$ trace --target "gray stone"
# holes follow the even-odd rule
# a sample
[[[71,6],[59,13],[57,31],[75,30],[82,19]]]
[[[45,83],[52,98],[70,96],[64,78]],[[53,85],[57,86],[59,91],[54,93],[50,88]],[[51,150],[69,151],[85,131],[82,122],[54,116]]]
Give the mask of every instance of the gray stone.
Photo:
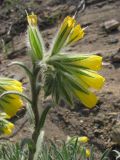
[[[108,40],[108,44],[115,44],[119,42],[119,40],[115,38],[113,40],[112,38]]]
[[[119,25],[120,27],[120,22],[116,21],[118,20],[113,19],[105,22],[104,21],[104,25],[103,25],[106,31],[110,32],[110,31],[118,29]]]
[[[117,52],[113,53],[113,55],[111,57],[111,62],[114,63],[120,63],[120,47]]]

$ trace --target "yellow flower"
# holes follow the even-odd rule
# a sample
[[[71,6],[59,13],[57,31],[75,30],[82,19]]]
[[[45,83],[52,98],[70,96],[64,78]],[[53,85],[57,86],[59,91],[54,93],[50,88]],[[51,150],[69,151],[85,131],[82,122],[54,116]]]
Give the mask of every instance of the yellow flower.
[[[84,28],[83,30],[79,24],[75,26],[72,31],[66,43],[69,44],[77,41],[83,38],[84,36]]]
[[[56,39],[52,50],[52,55],[54,55],[60,52],[60,51],[63,47],[64,46],[67,39],[69,35],[75,24],[75,19],[69,16],[67,16],[64,20],[61,26]]]
[[[81,74],[78,75],[80,76],[77,76],[80,80],[84,82],[88,87],[91,87],[99,90],[100,89],[101,89],[104,84],[105,80],[105,78],[95,72],[91,70],[80,69]]]
[[[11,134],[14,128],[14,126],[10,121],[3,129],[4,134],[9,135]]]
[[[76,141],[77,139],[78,141],[78,143],[87,143],[89,140],[89,138],[85,136],[79,137],[73,137],[67,136],[67,142],[69,142],[70,141],[75,143]]]
[[[0,107],[2,106],[2,110],[8,114],[10,116],[8,117],[13,117],[15,114],[16,116],[16,114],[19,110],[20,109],[22,108],[23,104],[23,103],[19,96],[11,95],[10,96],[12,98],[10,98],[7,96],[4,97],[6,98],[3,98],[4,101],[2,101]],[[5,102],[6,99],[7,103]]]
[[[86,149],[86,157],[89,158],[90,156],[90,150],[88,149]]]
[[[23,103],[20,97],[20,96],[12,94],[8,95],[7,95],[3,97],[0,101],[0,109],[4,112],[10,117],[13,117],[17,112],[21,107],[22,109]],[[22,93],[23,90],[22,85],[21,83],[16,80],[4,78],[0,78],[0,93],[3,93],[5,91],[16,91]]]
[[[75,66],[73,67],[78,67],[78,73],[75,73],[74,76],[76,77],[77,81],[79,84],[80,85],[87,90],[88,90],[88,93],[85,93],[79,90],[74,89],[73,91],[76,97],[81,100],[82,103],[89,108],[93,108],[96,104],[98,99],[97,99],[96,95],[92,93],[92,92],[87,89],[92,88],[99,90],[100,89],[101,89],[104,84],[105,80],[105,78],[100,75],[96,72],[97,70],[101,69],[102,63],[102,57],[95,55],[92,55],[88,56],[83,56],[81,59],[71,62],[71,65]]]
[[[74,89],[73,88],[73,92],[78,99],[80,99],[83,104],[87,107],[91,109],[92,108],[96,105],[98,99],[95,94],[88,90],[89,88],[100,89],[101,89],[101,88],[104,84],[105,78],[93,71],[92,70],[80,69],[80,71],[81,73],[76,75],[77,82],[80,83],[78,84],[88,92],[86,93],[81,90],[82,91]]]
[[[91,109],[92,108],[96,105],[98,99],[95,94],[88,89],[93,88],[97,90],[101,89],[104,84],[105,80],[105,78],[98,74],[96,71],[101,69],[102,63],[102,57],[96,55],[92,55],[88,56],[89,55],[84,56],[82,55],[78,57],[73,55],[73,57],[70,57],[70,60],[66,62],[65,60],[66,68],[68,68],[70,73],[71,70],[71,75],[73,75],[74,80],[81,86],[81,90],[77,90],[76,88],[72,87],[73,89],[72,91],[75,96],[87,107]],[[72,71],[73,69],[73,73]]]
[[[63,30],[65,32],[66,30],[66,32],[70,30],[70,32],[73,27],[74,27],[75,23],[75,19],[69,16],[67,16],[64,20],[61,26],[59,34],[63,33]]]
[[[27,15],[27,20],[29,24],[29,25],[33,26],[37,26],[38,20],[37,16],[33,13],[31,15]]]
[[[102,57],[101,56],[93,55],[89,55],[91,56],[87,55],[86,56],[84,55],[83,57],[86,57],[81,60],[77,60],[71,64],[74,64],[76,66],[88,68],[92,70],[95,70],[96,71],[101,69],[102,65]]]
[[[85,106],[89,108],[93,108],[96,104],[98,99],[97,98],[95,94],[88,90],[88,89],[92,87],[93,88],[97,89],[101,89],[101,88],[104,84],[105,79],[103,79],[105,78],[101,76],[97,74],[97,73],[90,70],[80,69],[81,73],[76,75],[77,79],[77,81],[81,87],[87,91],[87,93],[86,93],[81,90],[73,89],[73,92],[76,97],[80,100],[81,100],[81,101]]]
[[[14,126],[14,124],[4,119],[1,119],[0,117],[0,131],[4,134],[9,135],[13,132]]]
[[[87,143],[89,141],[88,137],[84,136],[80,137],[78,137],[78,142],[83,143]]]
[[[4,112],[0,112],[0,116],[1,118],[10,119],[10,116],[8,115]]]
[[[75,90],[73,91],[76,97],[87,107],[91,109],[92,108],[96,105],[98,99],[97,98],[95,94],[91,92],[88,93],[88,94],[78,90]]]

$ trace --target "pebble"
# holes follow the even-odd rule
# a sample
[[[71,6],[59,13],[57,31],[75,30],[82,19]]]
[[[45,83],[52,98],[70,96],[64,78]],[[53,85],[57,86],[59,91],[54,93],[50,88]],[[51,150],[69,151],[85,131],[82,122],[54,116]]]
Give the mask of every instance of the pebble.
[[[108,44],[115,44],[119,42],[119,40],[117,39],[112,39],[112,38],[108,40]]]
[[[104,22],[103,27],[104,27],[106,31],[111,32],[113,30],[117,30],[120,25],[120,22],[114,19]]]
[[[120,47],[116,52],[112,54],[111,58],[110,58],[112,63],[120,63]]]

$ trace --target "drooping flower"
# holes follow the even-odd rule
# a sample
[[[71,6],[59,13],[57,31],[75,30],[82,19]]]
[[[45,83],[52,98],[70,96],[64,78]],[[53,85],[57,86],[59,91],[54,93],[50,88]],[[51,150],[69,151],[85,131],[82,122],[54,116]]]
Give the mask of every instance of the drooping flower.
[[[9,135],[13,132],[14,128],[14,124],[0,117],[0,131],[2,134]]]
[[[89,149],[86,149],[86,158],[89,158],[90,157],[90,153],[91,154]]]
[[[58,90],[54,91],[54,94],[51,95],[56,95],[56,99],[60,99],[58,100],[63,99],[70,103],[72,106],[72,103],[71,102],[73,97],[75,97],[81,101],[85,106],[89,108],[93,108],[96,104],[98,99],[95,94],[91,92],[91,88],[99,90],[104,84],[105,79],[100,75],[96,72],[101,69],[102,63],[102,57],[95,55],[84,55],[70,54],[72,55],[66,54],[57,54],[59,55],[55,55],[50,58],[49,57],[48,63],[53,66],[56,73],[56,74],[52,79],[52,74],[50,75],[51,77],[52,84],[56,84],[57,87],[57,84],[60,91],[59,93],[62,95],[58,96]],[[49,93],[51,90],[51,93],[53,91],[51,83],[49,87]],[[59,70],[59,72],[57,75],[57,71]]]
[[[86,143],[90,140],[89,139],[87,136],[75,137],[77,136],[73,137],[67,136],[67,142],[69,142],[70,141],[75,143],[77,139],[78,143]]]
[[[101,56],[93,55],[73,55],[73,58],[76,58],[75,61],[71,62],[71,64],[79,67],[83,67],[93,70],[97,71],[101,69],[102,65],[102,57]]]
[[[4,112],[0,112],[0,118],[6,119],[10,119],[10,116],[8,115]]]
[[[10,95],[5,95],[4,97],[0,99],[0,110],[6,113],[9,117],[13,117],[17,112],[18,110],[22,108],[23,104],[22,100],[21,100],[20,96],[13,94],[8,94]],[[1,94],[6,91],[16,91],[22,93],[23,91],[22,84],[16,80],[8,78],[0,78],[0,94]]]

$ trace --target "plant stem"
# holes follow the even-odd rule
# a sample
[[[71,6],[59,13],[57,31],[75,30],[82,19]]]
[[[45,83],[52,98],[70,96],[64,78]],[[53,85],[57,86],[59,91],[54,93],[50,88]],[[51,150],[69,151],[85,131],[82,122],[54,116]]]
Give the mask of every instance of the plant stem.
[[[35,119],[35,126],[34,131],[32,135],[32,137],[33,147],[30,148],[29,157],[29,159],[27,160],[33,160],[34,158],[34,157],[36,150],[36,146],[37,142],[40,132],[44,125],[45,120],[48,112],[51,107],[49,106],[44,109],[41,115],[41,116],[40,118],[38,107],[38,101],[40,89],[41,89],[39,85],[39,80],[42,84],[41,80],[42,82],[42,76],[41,74],[38,81],[38,76],[40,69],[41,68],[34,63],[33,65],[33,69],[32,74],[33,75],[30,79],[31,87],[32,100],[32,104],[31,104]]]
[[[35,126],[34,131],[32,135],[32,139],[34,144],[34,146],[30,151],[29,156],[29,160],[33,160],[35,152],[36,152],[36,145],[39,134],[37,131],[38,130],[38,126],[40,117],[39,118],[38,104],[38,100],[40,88],[38,88],[37,83],[38,83],[37,78],[39,72],[39,68],[37,68],[36,64],[33,64],[33,68],[32,75],[33,75],[31,79],[31,86],[32,102],[32,109],[34,113],[35,117]]]
[[[33,76],[31,82],[31,86],[32,100],[32,107],[35,117],[35,128],[39,127],[38,126],[39,119],[38,104],[37,105],[38,101],[38,97],[39,95],[37,85],[38,81],[37,83],[37,80],[38,71],[35,64],[33,67]]]

